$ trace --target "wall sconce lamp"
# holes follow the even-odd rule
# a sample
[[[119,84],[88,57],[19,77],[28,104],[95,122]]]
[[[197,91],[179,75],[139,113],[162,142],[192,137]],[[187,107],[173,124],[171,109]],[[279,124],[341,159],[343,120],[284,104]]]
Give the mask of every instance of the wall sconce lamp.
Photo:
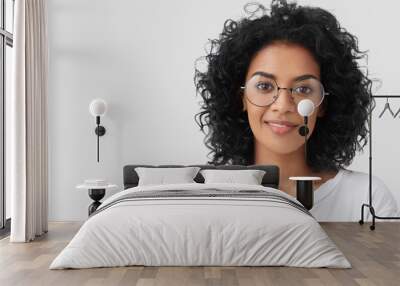
[[[104,127],[100,125],[100,117],[105,115],[105,114],[107,110],[107,103],[102,99],[97,98],[91,101],[89,108],[90,113],[96,118],[96,122],[97,126],[95,129],[95,133],[97,136],[97,162],[99,162],[99,137],[104,135],[106,131]]]

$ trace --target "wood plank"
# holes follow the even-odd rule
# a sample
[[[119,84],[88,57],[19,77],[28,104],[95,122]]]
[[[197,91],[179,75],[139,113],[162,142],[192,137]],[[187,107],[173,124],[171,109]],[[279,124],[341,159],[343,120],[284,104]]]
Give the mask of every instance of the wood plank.
[[[368,224],[361,226],[356,223],[321,223],[322,227],[350,261],[353,269],[300,268],[292,267],[149,267],[138,266],[82,269],[76,270],[48,270],[49,265],[80,228],[83,223],[71,222],[66,223],[50,222],[49,227],[49,232],[31,243],[9,243],[9,237],[0,241],[0,285],[4,286],[13,285],[65,285],[69,286],[76,285],[102,285],[171,286],[190,285],[203,286],[226,285],[230,286],[301,285],[350,285],[375,286],[384,285],[399,285],[400,261],[400,222],[378,222],[376,231],[370,231]]]

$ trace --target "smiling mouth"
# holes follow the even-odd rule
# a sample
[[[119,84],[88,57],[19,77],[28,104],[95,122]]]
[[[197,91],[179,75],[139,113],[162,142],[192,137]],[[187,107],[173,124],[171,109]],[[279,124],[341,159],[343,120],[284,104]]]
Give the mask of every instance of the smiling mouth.
[[[281,124],[270,122],[265,121],[264,123],[266,123],[271,129],[275,134],[282,135],[292,131],[295,129],[296,129],[297,125],[290,125],[290,126],[285,124]]]

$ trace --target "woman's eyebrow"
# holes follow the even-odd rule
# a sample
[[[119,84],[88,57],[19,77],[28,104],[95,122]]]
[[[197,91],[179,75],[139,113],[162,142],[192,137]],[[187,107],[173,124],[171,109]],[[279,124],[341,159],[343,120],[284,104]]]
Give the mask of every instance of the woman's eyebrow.
[[[276,76],[273,74],[267,72],[261,71],[257,71],[253,73],[252,76],[256,75],[260,75],[266,77],[271,78],[275,80],[276,80]],[[293,81],[297,81],[304,80],[309,78],[313,78],[319,80],[315,75],[309,74],[303,74],[305,75],[301,75],[294,78]]]

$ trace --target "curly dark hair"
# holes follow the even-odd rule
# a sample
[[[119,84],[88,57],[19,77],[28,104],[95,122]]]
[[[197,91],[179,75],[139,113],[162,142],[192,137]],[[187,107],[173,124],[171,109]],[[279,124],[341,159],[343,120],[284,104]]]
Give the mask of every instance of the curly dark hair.
[[[357,150],[362,150],[367,143],[369,109],[374,101],[371,96],[372,80],[368,78],[368,73],[364,74],[356,60],[367,57],[366,51],[362,52],[358,48],[358,39],[341,27],[334,15],[323,9],[316,7],[302,6],[282,0],[272,0],[270,14],[264,13],[267,9],[260,3],[246,3],[245,12],[250,7],[256,7],[249,17],[236,21],[229,19],[225,21],[223,30],[218,39],[209,39],[211,47],[206,56],[195,60],[206,59],[208,68],[204,71],[200,71],[195,64],[194,80],[197,93],[202,96],[201,109],[194,117],[202,132],[206,134],[204,142],[211,151],[213,158],[207,164],[234,164],[249,165],[254,164],[254,138],[248,122],[247,114],[243,109],[240,86],[244,85],[246,75],[250,62],[257,51],[276,41],[282,41],[301,45],[309,50],[313,55],[320,67],[321,81],[325,88],[330,93],[325,99],[323,104],[325,112],[323,117],[318,118],[314,131],[307,144],[308,166],[315,172],[327,170],[338,170],[351,163]],[[263,15],[254,17],[261,11]]]

